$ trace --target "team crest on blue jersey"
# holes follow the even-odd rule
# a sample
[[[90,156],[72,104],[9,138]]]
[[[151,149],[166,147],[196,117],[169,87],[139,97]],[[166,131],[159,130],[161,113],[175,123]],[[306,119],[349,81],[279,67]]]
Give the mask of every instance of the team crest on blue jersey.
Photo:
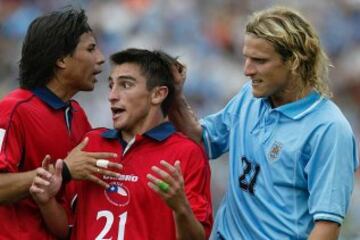
[[[126,187],[121,183],[115,182],[111,182],[110,185],[110,187],[104,190],[105,195],[107,200],[111,203],[116,206],[127,206],[130,201],[130,193],[127,187]]]
[[[270,160],[271,161],[275,161],[279,159],[279,156],[282,149],[283,145],[282,143],[275,141],[277,142],[274,142],[268,154],[268,156]]]

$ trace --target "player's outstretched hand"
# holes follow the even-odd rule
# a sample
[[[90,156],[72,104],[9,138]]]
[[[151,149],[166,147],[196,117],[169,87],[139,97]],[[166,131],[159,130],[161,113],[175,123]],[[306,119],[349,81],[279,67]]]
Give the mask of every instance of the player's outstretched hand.
[[[55,167],[49,163],[50,161],[50,157],[48,154],[44,159],[42,163],[42,167],[36,169],[36,175],[34,178],[29,190],[35,202],[39,205],[43,205],[49,202],[51,198],[55,197],[60,189],[62,182],[62,174],[61,176],[63,165],[63,161],[60,159],[55,162]]]
[[[112,177],[119,177],[119,173],[106,169],[111,168],[121,170],[123,165],[116,163],[104,159],[114,158],[118,157],[116,153],[104,152],[87,152],[83,150],[88,143],[90,139],[86,137],[81,143],[72,150],[64,160],[65,163],[70,173],[72,178],[78,180],[89,180],[106,188],[110,187],[106,182],[101,179],[101,176],[104,175]]]
[[[172,165],[167,162],[163,160],[160,163],[162,168],[155,166],[151,168],[155,175],[149,173],[147,175],[148,181],[149,179],[148,185],[150,188],[160,195],[161,198],[166,202],[168,206],[176,212],[182,208],[186,205],[188,206],[189,204],[186,197],[184,187],[184,181],[180,165],[180,161],[176,161],[174,165]]]

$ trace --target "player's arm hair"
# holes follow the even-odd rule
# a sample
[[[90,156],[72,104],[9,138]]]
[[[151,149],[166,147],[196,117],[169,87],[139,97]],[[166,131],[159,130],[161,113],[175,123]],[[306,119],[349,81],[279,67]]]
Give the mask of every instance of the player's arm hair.
[[[329,221],[316,221],[313,230],[312,230],[308,239],[309,240],[337,240],[339,236],[340,230],[340,225],[337,223]]]
[[[66,212],[63,206],[57,202],[56,198],[54,197],[47,203],[42,205],[38,205],[45,223],[50,232],[54,234],[57,238],[58,239],[68,239],[69,233],[68,220]]]
[[[185,240],[189,239],[196,240],[202,240],[206,239],[206,237],[205,230],[203,226],[196,218],[189,204],[185,204],[182,210],[175,212],[174,210],[174,215],[176,226],[176,239],[179,240]]]
[[[36,176],[36,169],[34,170],[25,172],[17,173],[0,173],[0,204],[7,204],[15,202],[21,199],[30,195],[29,193],[29,189],[35,176]]]
[[[203,130],[195,114],[190,106],[187,102],[185,96],[182,94],[175,97],[173,104],[169,111],[169,116],[170,120],[175,126],[177,130],[183,133],[189,137],[197,143],[201,143],[202,139],[202,132]]]

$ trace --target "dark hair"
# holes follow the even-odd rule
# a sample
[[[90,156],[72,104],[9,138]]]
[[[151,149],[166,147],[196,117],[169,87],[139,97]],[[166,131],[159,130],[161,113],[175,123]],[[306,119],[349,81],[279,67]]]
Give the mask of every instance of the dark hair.
[[[171,56],[164,52],[158,50],[152,51],[141,49],[130,48],[123,51],[118,52],[110,56],[110,59],[113,64],[120,65],[126,63],[132,63],[137,64],[140,68],[143,74],[147,80],[146,85],[148,90],[150,90],[157,86],[166,86],[168,89],[168,94],[164,101],[162,102],[161,107],[162,113],[167,116],[170,107],[173,101],[174,97],[174,78],[171,67],[176,63],[177,59]]]
[[[19,79],[21,88],[30,89],[45,86],[51,79],[54,76],[56,68],[56,61],[60,58],[73,54],[76,47],[79,42],[80,36],[84,33],[93,31],[87,23],[87,17],[84,10],[82,9],[77,10],[69,7],[60,11],[54,11],[47,15],[41,16],[35,19],[30,25],[27,31],[25,39],[23,43],[20,63],[19,64]]]

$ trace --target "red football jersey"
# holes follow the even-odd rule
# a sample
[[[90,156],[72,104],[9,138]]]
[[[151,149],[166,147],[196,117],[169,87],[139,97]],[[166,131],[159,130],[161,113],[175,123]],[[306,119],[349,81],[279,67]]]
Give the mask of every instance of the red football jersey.
[[[72,239],[148,240],[146,239],[167,240],[176,239],[175,223],[172,211],[160,197],[147,186],[148,180],[145,176],[149,173],[153,173],[150,168],[154,165],[161,167],[159,162],[164,159],[173,165],[177,159],[181,161],[181,166],[185,184],[185,192],[195,216],[204,226],[207,235],[209,237],[213,221],[210,188],[210,168],[203,149],[185,136],[176,132],[173,126],[169,123],[164,123],[144,134],[135,136],[135,142],[124,151],[122,141],[115,130],[98,129],[88,133],[89,141],[86,151],[106,151],[118,153],[118,158],[109,160],[121,163],[123,167],[120,178],[103,177],[104,180],[110,184],[110,188],[105,189],[88,181],[78,181],[77,190],[78,194],[75,206],[75,224],[72,233]]]
[[[84,112],[77,102],[70,101],[71,107],[63,102],[55,95],[46,88],[38,88],[33,91],[21,89],[17,89],[5,96],[0,103],[0,144],[1,148],[0,155],[0,172],[14,173],[23,172],[35,169],[41,166],[42,161],[46,154],[50,154],[53,161],[59,158],[65,158],[68,152],[80,142],[86,132],[90,130],[90,125]],[[0,235],[0,239],[35,239],[39,240],[46,239],[54,239],[47,231],[39,210],[31,197],[29,197],[12,204],[0,205],[0,222],[1,228]],[[66,108],[72,112],[65,116]]]

